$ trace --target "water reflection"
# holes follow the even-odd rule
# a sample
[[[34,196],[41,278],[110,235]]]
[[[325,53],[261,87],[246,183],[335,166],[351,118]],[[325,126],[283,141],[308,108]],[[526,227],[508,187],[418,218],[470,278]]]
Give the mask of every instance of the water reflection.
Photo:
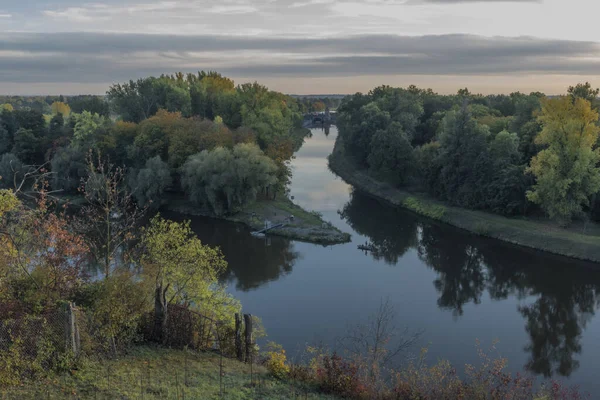
[[[583,331],[600,304],[600,272],[592,269],[592,265],[519,248],[496,241],[480,238],[450,227],[425,220],[419,220],[410,213],[392,208],[355,190],[340,214],[355,231],[368,238],[374,249],[372,256],[375,260],[383,259],[389,264],[397,264],[400,258],[411,249],[415,249],[420,259],[437,273],[433,284],[438,294],[437,304],[442,309],[450,310],[456,318],[462,316],[466,304],[479,304],[486,291],[495,302],[513,296],[527,304],[518,306],[518,311],[525,321],[525,329],[531,341],[523,349],[530,355],[525,367],[531,372],[548,377],[555,375],[570,376],[580,365],[576,358],[582,351],[581,340]]]
[[[223,280],[230,283],[235,282],[236,289],[243,291],[253,290],[271,281],[277,280],[290,273],[296,261],[299,257],[299,253],[295,251],[293,242],[280,238],[259,238],[251,236],[248,229],[240,225],[229,223],[224,223],[216,219],[191,217],[191,226],[193,230],[204,243],[214,246],[219,246],[226,258],[229,267]],[[190,219],[190,216],[174,213],[167,213],[164,217],[175,220],[180,220]]]
[[[342,218],[346,220],[353,230],[362,235],[368,237],[373,250],[371,254],[377,260],[383,260],[390,265],[396,265],[398,261],[408,250],[417,246],[418,242],[418,223],[416,217],[411,218],[409,214],[404,213],[400,215],[398,210],[386,206],[380,202],[357,191],[353,191],[348,202],[339,213]]]

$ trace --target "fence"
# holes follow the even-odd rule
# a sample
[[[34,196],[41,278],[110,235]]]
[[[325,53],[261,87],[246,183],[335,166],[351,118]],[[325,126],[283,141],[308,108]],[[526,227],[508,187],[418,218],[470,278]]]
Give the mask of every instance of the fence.
[[[114,388],[118,383],[140,388],[135,398],[153,398],[148,393],[158,390],[169,380],[174,381],[169,371],[154,372],[152,380],[149,374],[116,377],[108,367],[110,358],[120,354],[120,348],[114,341],[97,334],[98,328],[92,317],[71,303],[62,308],[39,316],[0,321],[0,385],[12,384],[17,385],[24,380],[34,383],[8,391],[0,389],[0,398],[112,398],[111,381]],[[246,362],[249,386],[260,392],[263,379],[255,375],[254,354],[253,319],[251,315],[235,315],[235,325],[227,324],[183,307],[170,306],[168,312],[166,341],[163,348],[185,349],[185,366],[183,376],[175,375],[176,399],[185,399],[190,379],[187,366],[188,358],[203,352],[210,352],[214,370],[218,372],[219,398],[227,398],[226,393],[235,385],[239,385],[239,380],[229,379],[228,369],[239,368],[228,356]],[[64,367],[78,358],[92,360],[99,365],[108,365],[97,370],[92,380],[97,384],[90,384],[87,397],[78,397],[82,394],[53,393],[49,385],[41,381],[35,384],[37,376],[43,376],[42,372]],[[151,320],[141,323],[141,335],[147,341],[150,337]],[[3,378],[3,370],[10,370],[15,381]],[[159,398],[173,398],[168,393]],[[105,386],[103,390],[98,393],[98,386]]]

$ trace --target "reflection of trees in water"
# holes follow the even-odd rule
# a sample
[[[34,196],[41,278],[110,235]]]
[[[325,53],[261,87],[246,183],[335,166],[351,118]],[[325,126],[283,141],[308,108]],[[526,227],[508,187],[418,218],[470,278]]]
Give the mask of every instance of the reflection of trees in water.
[[[531,304],[518,307],[519,311],[526,321],[525,327],[531,341],[524,349],[531,355],[526,366],[532,372],[549,377],[557,373],[563,376],[568,376],[579,367],[579,363],[573,356],[582,352],[580,341],[583,331],[600,303],[598,296],[600,289],[600,273],[577,264],[578,262],[555,257],[542,253],[501,246],[481,246],[489,276],[488,286],[491,297],[497,299],[506,298],[510,293],[520,297],[533,296],[538,298]]]
[[[376,260],[382,260],[391,265],[395,265],[402,256],[411,248],[416,248],[418,243],[418,225],[417,218],[405,212],[401,212],[391,207],[386,206],[374,199],[354,190],[351,194],[348,202],[340,212],[341,217],[346,220],[353,229],[358,233],[369,238],[374,249],[371,253]]]
[[[370,239],[375,249],[373,257],[394,264],[411,247],[417,247],[420,259],[438,273],[434,285],[439,294],[438,301],[439,308],[449,309],[458,316],[463,314],[465,305],[469,303],[478,304],[486,290],[494,301],[514,296],[520,299],[534,298],[534,302],[517,308],[525,320],[525,328],[531,342],[524,349],[530,357],[525,367],[532,372],[549,377],[555,374],[568,376],[580,366],[576,356],[582,352],[581,338],[587,323],[600,305],[600,272],[585,267],[585,263],[507,245],[496,241],[483,239],[440,224],[427,222],[420,223],[409,214],[397,211],[355,191],[341,213],[353,229]],[[418,232],[418,226],[422,226],[420,238]]]
[[[486,285],[486,277],[481,265],[482,257],[478,249],[469,242],[466,238],[459,235],[450,240],[448,236],[443,234],[444,228],[434,224],[424,224],[422,231],[422,235],[419,245],[419,257],[439,274],[433,283],[440,294],[438,305],[443,308],[452,310],[454,315],[463,315],[463,305],[470,302],[479,304]]]
[[[255,289],[268,282],[274,281],[291,272],[296,260],[300,255],[294,251],[293,242],[280,238],[259,238],[251,236],[248,230],[239,225],[208,218],[192,218],[192,229],[204,243],[220,247],[228,263],[228,268],[223,280],[231,282],[235,280],[237,289],[244,291]],[[175,214],[170,218],[174,219],[179,215]]]

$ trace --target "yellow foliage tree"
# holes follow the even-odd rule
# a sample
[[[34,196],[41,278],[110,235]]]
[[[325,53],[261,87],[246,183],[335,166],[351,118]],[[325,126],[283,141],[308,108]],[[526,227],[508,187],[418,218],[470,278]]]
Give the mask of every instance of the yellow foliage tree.
[[[63,102],[62,102],[57,101],[51,104],[51,106],[52,114],[55,115],[61,113],[65,119],[66,118],[70,115],[71,110],[69,105]]]
[[[532,159],[528,172],[532,173],[537,179],[536,184],[527,194],[529,200],[540,205],[550,217],[563,224],[570,222],[573,217],[581,213],[584,205],[589,205],[589,197],[600,190],[600,169],[598,165],[600,152],[592,147],[599,137],[600,129],[596,124],[599,117],[598,113],[592,109],[589,101],[580,98],[561,97],[542,100],[542,114],[538,117],[544,128],[535,139],[536,143],[547,146]]]

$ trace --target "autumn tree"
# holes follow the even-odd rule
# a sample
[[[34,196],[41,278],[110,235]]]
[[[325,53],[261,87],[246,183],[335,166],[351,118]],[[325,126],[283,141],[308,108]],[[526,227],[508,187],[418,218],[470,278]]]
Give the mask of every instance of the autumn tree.
[[[191,230],[189,221],[184,223],[179,223],[167,220],[157,215],[143,231],[140,247],[142,253],[141,262],[143,269],[143,278],[154,286],[154,323],[153,338],[160,343],[168,340],[166,329],[169,309],[170,305],[175,304],[193,307],[206,315],[214,316],[217,306],[222,307],[227,304],[236,305],[233,301],[224,291],[223,287],[218,284],[218,276],[225,271],[227,265],[220,250],[204,245]]]
[[[600,169],[598,165],[600,153],[592,148],[598,137],[600,130],[596,124],[598,120],[598,113],[592,109],[589,101],[579,98],[562,97],[554,99],[546,99],[542,101],[542,113],[539,118],[544,130],[536,137],[536,143],[547,146],[532,159],[528,171],[536,177],[536,182],[532,190],[527,195],[531,201],[540,205],[549,216],[563,224],[570,222],[573,217],[581,214],[583,207],[589,205],[590,197],[600,190]]]
[[[68,104],[67,104],[63,102],[57,101],[51,104],[52,115],[53,114],[54,115],[61,114],[64,118],[68,118],[71,112],[71,110]]]
[[[86,161],[88,172],[87,177],[83,179],[80,189],[86,201],[75,221],[75,226],[78,232],[83,235],[86,243],[105,277],[109,276],[114,267],[118,264],[119,252],[126,250],[126,246],[134,237],[134,230],[144,211],[136,207],[125,183],[125,170],[115,166],[103,160],[99,153],[95,157],[90,152]]]

